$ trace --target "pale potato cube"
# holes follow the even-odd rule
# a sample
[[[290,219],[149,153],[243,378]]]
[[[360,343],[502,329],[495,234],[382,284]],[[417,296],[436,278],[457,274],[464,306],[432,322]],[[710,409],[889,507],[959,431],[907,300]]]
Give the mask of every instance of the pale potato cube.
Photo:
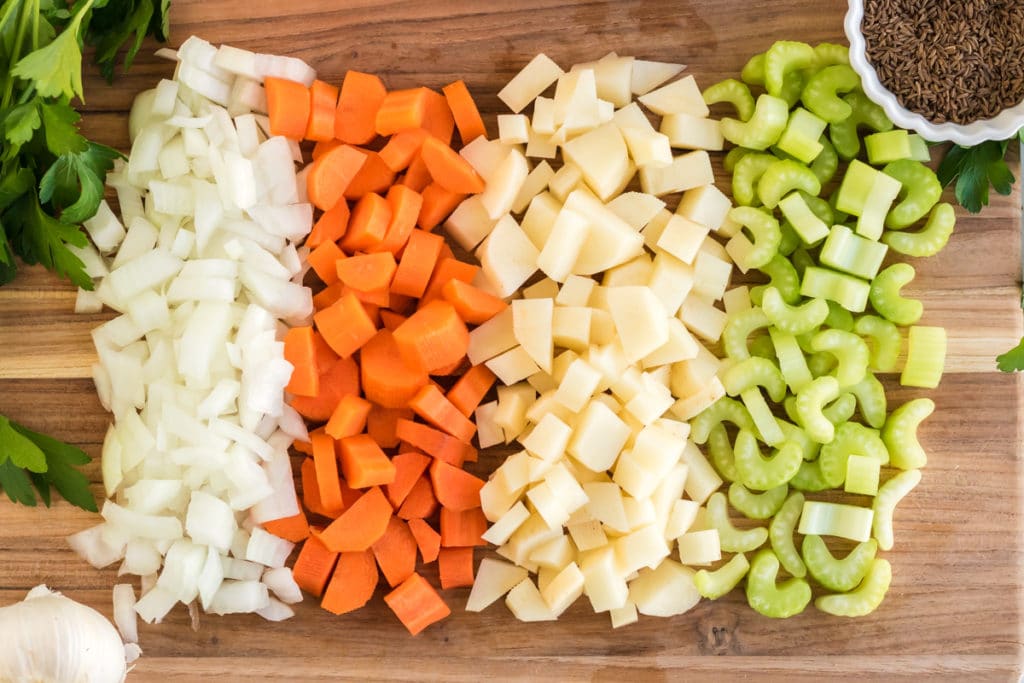
[[[555,415],[549,413],[543,417],[527,438],[521,441],[522,445],[530,454],[552,463],[562,457],[572,433],[572,429]]]
[[[553,621],[557,619],[557,615],[551,610],[534,583],[527,577],[510,590],[506,596],[505,603],[514,616],[519,620],[524,622]]]
[[[686,113],[699,117],[707,117],[710,113],[696,80],[690,75],[638,97],[639,102],[656,114],[663,116],[682,113]]]
[[[548,188],[551,194],[560,202],[564,202],[570,193],[579,187],[583,182],[583,173],[579,166],[568,159],[558,171],[553,174],[548,183]]]
[[[598,345],[606,345],[616,341],[616,332],[614,322],[610,313],[604,310],[595,309],[592,311],[591,324],[591,343]]]
[[[712,236],[708,235],[704,240],[700,246],[699,253],[705,253],[709,255],[731,264],[732,260],[727,251],[724,245],[719,242]]]
[[[559,347],[567,348],[579,352],[583,352],[589,347],[592,315],[593,311],[588,306],[559,306],[554,307],[553,316],[552,331],[554,344]]]
[[[642,253],[633,259],[608,270],[604,274],[601,281],[601,286],[607,288],[612,287],[635,286],[644,285],[649,281],[653,267],[651,258],[647,253]]]
[[[636,436],[632,449],[621,455],[617,462],[613,481],[634,498],[640,499],[649,497],[679,462],[686,442],[677,438],[673,434],[653,425],[642,428]]]
[[[488,521],[496,522],[503,518],[519,501],[520,493],[507,491],[498,480],[492,479],[485,483],[480,490],[481,508]]]
[[[637,59],[633,61],[630,87],[633,95],[644,95],[659,85],[672,78],[685,69],[685,65],[679,64],[641,60]]]
[[[669,328],[669,339],[665,344],[643,358],[641,364],[645,369],[660,366],[670,365],[678,362],[695,358],[698,352],[698,343],[678,318],[670,318],[668,322]]]
[[[533,388],[524,382],[510,386],[499,386],[497,390],[498,398],[498,407],[494,416],[495,423],[501,427],[505,435],[506,443],[509,443],[519,435],[526,426],[526,411],[536,398]]]
[[[554,464],[553,462],[544,460],[533,456],[528,456],[528,460],[530,477],[530,483],[536,483],[542,481]]]
[[[588,237],[581,250],[573,269],[573,273],[581,275],[590,275],[606,270],[629,260],[642,252],[643,246],[643,237],[592,195],[576,189],[567,198],[564,206],[583,215],[590,221]]]
[[[560,385],[563,381],[565,374],[569,367],[579,356],[575,351],[568,349],[556,356],[553,365],[552,376]]]
[[[516,557],[508,557],[518,564],[528,563],[534,567],[538,566],[528,559],[533,550],[545,542],[562,535],[562,526],[551,527],[538,512],[533,512],[530,516],[513,534],[507,546],[512,546],[516,551]]]
[[[702,149],[681,155],[674,156],[671,164],[667,166],[659,166],[649,165],[640,169],[640,180],[643,191],[658,196],[687,190],[714,182],[714,176],[708,153]]]
[[[576,462],[569,457],[559,461],[572,475],[581,486],[588,483],[599,482],[607,482],[611,480],[605,472],[594,472]],[[573,512],[573,517],[569,522],[574,522],[580,520],[590,520],[594,518],[588,513],[585,507]]]
[[[610,470],[630,435],[629,427],[606,405],[598,401],[591,401],[582,412],[566,451],[577,461],[589,469],[596,472]]]
[[[701,390],[718,374],[722,362],[703,345],[698,342],[697,356],[693,359],[674,364],[671,369],[670,380],[670,388],[674,396],[683,397],[691,395]],[[679,416],[679,419],[688,420],[688,417]]]
[[[612,52],[596,61],[576,64],[571,67],[569,71],[578,71],[584,69],[594,70],[598,97],[611,103],[616,107],[623,106],[631,101],[631,86],[633,57],[621,57]]]
[[[665,206],[665,202],[655,196],[640,192],[627,192],[617,196],[607,203],[607,207],[633,228],[638,231],[642,230]]]
[[[695,222],[706,226],[712,230],[718,232],[725,221],[732,204],[729,198],[724,194],[713,184],[709,184],[696,187],[686,191],[681,198],[676,210],[677,213]]]
[[[710,342],[717,342],[721,336],[727,321],[727,317],[724,311],[715,307],[712,301],[696,294],[691,293],[686,299],[680,309],[678,316],[684,323],[689,330],[698,336]]]
[[[502,114],[497,116],[499,133],[498,138],[502,144],[510,145],[527,143],[529,139],[529,121],[528,117],[522,114]]]
[[[533,131],[544,136],[549,136],[553,134],[556,129],[554,118],[554,99],[540,96],[534,100],[533,118],[531,124]]]
[[[494,482],[506,492],[515,496],[519,496],[530,482],[529,456],[523,449],[505,458],[504,462],[494,471],[489,480]]]
[[[565,126],[575,132],[596,125],[597,119],[597,97],[595,73],[590,69],[582,69],[577,71],[565,73],[558,78],[554,95],[554,122],[556,126]]]
[[[612,381],[609,388],[618,400],[625,402],[631,399],[643,390],[643,378],[641,370],[635,365],[629,365],[615,378]]]
[[[662,479],[652,494],[650,499],[655,511],[656,525],[663,530],[667,528],[673,505],[676,501],[681,500],[685,490],[685,484],[688,474],[688,466],[681,462],[677,462]],[[680,443],[685,442],[685,438],[679,439]]]
[[[613,122],[622,130],[627,128],[631,128],[648,131],[652,133],[657,132],[651,123],[648,117],[636,102],[631,102],[617,110],[613,116]]]
[[[513,505],[493,523],[491,527],[482,535],[482,539],[497,546],[504,544],[529,516],[529,512],[522,501],[518,501]]]
[[[530,553],[530,560],[543,568],[561,570],[575,559],[577,552],[569,536],[562,534],[539,545]]]
[[[472,612],[480,612],[503,596],[519,583],[528,579],[528,573],[526,569],[506,562],[489,558],[483,558],[477,568],[474,582],[467,601],[465,609]]]
[[[546,481],[540,481],[527,490],[526,496],[536,512],[550,528],[559,528],[569,519],[570,512],[566,510],[558,496]]]
[[[569,367],[562,381],[554,395],[555,399],[570,410],[578,413],[583,409],[596,391],[601,379],[601,374],[582,358],[577,358]],[[556,314],[561,310],[568,309],[556,309]]]
[[[711,494],[721,487],[723,482],[713,467],[692,441],[687,441],[681,457],[682,461],[686,464],[689,470],[687,476],[685,490],[690,499],[703,504]]]
[[[612,627],[615,629],[638,622],[638,614],[636,606],[627,600],[626,604],[620,608],[613,609],[609,611]]]
[[[695,272],[693,267],[666,252],[659,252],[653,260],[653,267],[650,279],[646,285],[660,302],[666,314],[672,316],[676,315],[686,299],[695,283]]]
[[[659,131],[667,137],[671,147],[686,149],[698,149],[720,151],[724,148],[724,140],[718,120],[695,116],[688,113],[666,114],[662,120]]]
[[[732,288],[724,293],[722,299],[727,315],[732,315],[752,308],[749,289],[747,285],[743,285]]]
[[[539,251],[511,216],[506,214],[499,219],[490,234],[477,249],[476,254],[484,273],[502,298],[510,296],[536,272],[536,263]]]
[[[628,596],[628,587],[623,577],[619,574],[615,559],[614,547],[606,546],[594,552],[587,553],[585,559],[581,559],[580,567],[584,580],[584,591],[590,601],[592,607],[595,612],[600,612],[612,610],[622,607],[626,603]]]
[[[487,140],[484,136],[479,136],[461,148],[459,153],[480,175],[484,180],[489,182],[497,170],[509,155],[513,148],[495,140]]]
[[[538,566],[536,571],[537,577],[537,586],[543,596],[543,592],[546,588],[556,577],[561,569],[557,568]]]
[[[547,392],[553,392],[557,389],[558,384],[551,375],[542,371],[538,371],[528,377],[526,381],[536,390],[538,394],[543,394]]]
[[[558,146],[550,140],[551,136],[537,131],[531,127],[529,134],[529,140],[526,147],[525,155],[530,158],[553,159],[557,157],[558,150]]]
[[[542,160],[529,173],[511,207],[512,212],[518,214],[527,209],[534,197],[541,193],[548,185],[555,172],[546,160]]]
[[[474,412],[477,426],[477,437],[479,448],[485,448],[505,442],[502,429],[494,422],[494,416],[498,407],[497,401],[492,401],[479,405]]]
[[[708,227],[690,220],[678,213],[672,215],[657,242],[657,247],[687,264],[692,264],[701,246],[709,231]]]
[[[471,252],[492,230],[496,222],[491,219],[481,202],[478,195],[473,195],[460,203],[444,223],[445,231],[464,249]]]
[[[554,387],[542,393],[526,412],[527,422],[537,425],[547,414],[551,414],[572,428],[576,421],[576,414],[557,401],[554,396],[559,382],[554,382]]]
[[[497,220],[509,212],[529,173],[529,165],[527,159],[518,148],[512,147],[507,155],[495,169],[490,178],[486,179],[486,189],[479,195],[483,205],[492,219]]]
[[[496,554],[525,569],[529,572],[536,572],[539,568],[536,564],[529,561],[524,552],[518,543],[511,541],[495,549]]]
[[[606,123],[567,142],[561,147],[565,159],[579,167],[586,182],[602,201],[607,201],[624,189],[632,176],[629,154],[625,141],[617,126],[612,123]]]
[[[499,91],[498,96],[513,112],[518,113],[553,83],[557,81],[565,72],[552,60],[541,52],[536,56]]]
[[[689,423],[668,417],[661,417],[654,424],[667,431],[673,434],[676,438],[685,439],[689,436],[691,429]]]
[[[666,527],[665,534],[667,541],[674,541],[687,532],[692,526],[696,519],[700,504],[692,500],[684,499],[681,498],[674,501],[671,509]]]
[[[707,565],[721,560],[721,552],[718,532],[715,528],[706,530],[690,531],[677,537],[677,541],[680,563],[687,565]]]
[[[561,202],[548,192],[541,192],[531,200],[521,222],[521,228],[535,247],[539,250],[543,248],[549,237],[556,219],[562,208]]]
[[[642,169],[648,167],[665,167],[672,163],[672,147],[669,137],[663,133],[644,128],[622,127],[621,133],[627,147],[630,157],[638,168]]]
[[[668,324],[668,317],[659,299],[648,287],[642,286],[608,288],[608,299],[610,310],[625,356],[629,362],[636,362],[666,343],[669,337]]]
[[[670,553],[670,549],[661,530],[653,524],[649,524],[620,537],[613,542],[615,549],[617,567],[620,576],[627,576],[633,572],[645,567],[650,568],[656,568]]]
[[[467,356],[472,364],[477,365],[510,349],[516,345],[516,341],[513,331],[513,325],[512,312],[510,308],[506,308],[496,315],[470,332]]]
[[[623,502],[630,530],[635,530],[651,524],[655,524],[657,520],[656,513],[652,502],[648,499],[638,499],[628,496],[624,496]]]
[[[537,267],[554,281],[563,282],[569,277],[578,257],[589,230],[589,221],[582,215],[572,210],[563,207],[556,217],[546,241],[537,259]]]
[[[563,506],[571,515],[584,507],[587,501],[586,493],[580,484],[564,464],[556,461],[551,468],[544,474],[544,480],[553,490]]]
[[[495,357],[488,360],[484,363],[497,377],[503,384],[510,385],[522,381],[540,369],[530,353],[523,347],[518,345]]]
[[[576,563],[571,561],[543,590],[541,595],[550,609],[556,616],[560,615],[583,594],[584,577]]]
[[[653,379],[649,379],[645,374],[642,390],[625,403],[624,408],[625,413],[635,418],[641,425],[648,426],[663,415],[673,405],[674,400],[668,388]]]
[[[687,420],[691,419],[725,395],[725,390],[718,377],[714,377],[702,388],[698,389],[694,392],[682,395],[670,409],[673,414],[680,419]]]
[[[590,348],[585,357],[589,364],[602,374],[602,383],[598,386],[598,391],[604,391],[612,386],[626,370],[629,365],[621,346],[616,339],[607,344],[601,345],[594,344]]]
[[[586,307],[596,283],[592,278],[575,275],[570,275],[563,282],[555,301],[558,306],[575,307]]]
[[[629,531],[629,525],[623,501],[621,489],[618,485],[612,482],[593,482],[582,485],[588,499],[585,508],[591,516],[616,533],[625,533]]]
[[[722,299],[728,286],[732,271],[732,264],[703,250],[698,253],[694,263],[694,293],[707,299],[714,300]]]
[[[673,560],[666,560],[653,570],[642,570],[639,576],[629,583],[629,600],[635,604],[638,612],[649,616],[668,617],[684,613],[691,609],[700,602],[701,596],[694,581],[694,571]]]
[[[608,544],[608,540],[600,521],[595,519],[583,522],[575,523],[570,522],[566,527],[577,549],[581,552],[592,550],[606,546]]]
[[[656,254],[664,252],[657,248],[657,243],[672,217],[672,213],[666,209],[662,209],[640,230],[643,237],[645,246]]]
[[[724,238],[731,238],[741,231],[743,226],[738,222],[731,218],[727,215],[719,227],[716,231],[717,234]]]
[[[521,290],[524,299],[552,299],[557,295],[559,287],[557,283],[549,278],[544,278]]]

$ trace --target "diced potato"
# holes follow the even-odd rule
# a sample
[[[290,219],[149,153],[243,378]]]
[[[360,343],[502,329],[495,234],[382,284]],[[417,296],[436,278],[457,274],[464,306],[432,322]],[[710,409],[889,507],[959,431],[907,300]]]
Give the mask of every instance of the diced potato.
[[[620,576],[625,576],[644,567],[655,568],[669,555],[670,550],[662,532],[653,524],[649,524],[616,539],[614,543],[616,558],[616,563]]]
[[[643,358],[641,362],[645,369],[658,366],[669,365],[696,357],[698,352],[698,344],[679,318],[670,318],[668,322],[669,330],[669,339],[665,344]]]
[[[604,271],[629,260],[643,251],[643,237],[597,199],[579,190],[571,192],[566,201],[565,206],[584,215],[590,222],[588,237],[573,268],[574,274],[589,275]]]
[[[575,562],[571,562],[542,590],[542,596],[550,609],[556,616],[561,614],[583,594],[584,576]]]
[[[529,466],[529,479],[531,483],[536,483],[542,481],[555,463],[528,455],[527,461]]]
[[[652,502],[648,499],[637,499],[626,495],[623,499],[624,510],[625,509],[630,530],[634,531],[646,526],[655,524],[657,521],[656,513]]]
[[[567,452],[580,463],[593,471],[605,471],[611,468],[630,435],[629,427],[606,405],[598,401],[591,401],[583,411],[567,447]]]
[[[725,390],[718,377],[713,377],[705,386],[693,392],[680,397],[670,409],[673,414],[680,419],[689,420],[707,408],[720,398],[725,396]]]
[[[511,308],[506,308],[489,320],[471,331],[467,356],[472,364],[477,365],[514,347],[517,343],[513,331],[513,324],[512,312]]]
[[[638,614],[636,606],[627,600],[626,604],[623,607],[610,610],[609,612],[613,629],[629,625],[638,621]]]
[[[616,107],[624,106],[631,101],[631,93],[630,89],[634,57],[620,57],[614,54],[610,54],[597,61],[574,65],[570,70],[592,69],[595,75],[597,91],[597,95],[600,99],[608,101]]]
[[[567,525],[567,529],[577,549],[581,552],[592,550],[608,545],[608,540],[600,521],[594,519],[583,522],[573,523],[571,519]]]
[[[558,306],[565,306],[569,307],[574,306],[580,307],[587,306],[594,287],[596,283],[592,278],[575,275],[571,275],[566,278],[561,287],[555,301]]]
[[[561,384],[567,371],[570,366],[579,356],[575,351],[568,349],[560,353],[554,359],[553,364],[552,377],[560,384]]]
[[[593,517],[614,532],[619,533],[625,533],[629,531],[628,520],[626,514],[620,487],[612,482],[594,482],[585,484],[583,488],[588,498],[585,508]]]
[[[560,383],[552,378],[554,387],[542,393],[526,412],[527,421],[537,425],[548,414],[552,414],[570,427],[574,427],[576,422],[576,414],[557,401],[555,394]]]
[[[538,565],[529,561],[520,544],[514,541],[509,542],[496,548],[495,551],[499,556],[504,558],[525,569],[529,572],[535,572],[539,569]]]
[[[581,411],[596,391],[601,379],[600,373],[591,366],[584,359],[580,358],[573,361],[554,395],[555,399],[570,410],[577,413]],[[556,309],[556,314],[560,311],[573,309]],[[587,311],[591,309],[581,309]]]
[[[476,255],[480,262],[483,271],[499,293],[500,298],[508,297],[536,272],[536,263],[539,252],[513,218],[506,214],[500,218],[490,234],[477,249]]]
[[[506,491],[499,481],[492,479],[485,483],[480,490],[481,507],[488,521],[496,522],[502,519],[519,501],[520,495],[518,491],[512,492]],[[500,535],[500,531],[495,534]]]
[[[557,619],[557,615],[552,611],[531,579],[526,578],[509,591],[505,601],[507,606],[514,616],[521,621],[527,622],[546,621],[553,621]]]
[[[522,219],[521,228],[535,247],[539,250],[543,248],[551,233],[555,220],[562,208],[561,202],[548,192],[541,192],[531,200]]]
[[[553,462],[562,457],[572,432],[571,428],[553,414],[549,413],[543,417],[527,438],[522,440],[523,447],[532,455],[548,461]]]
[[[693,76],[691,75],[668,84],[638,97],[640,103],[655,113],[662,116],[673,114],[686,113],[699,117],[707,117],[710,112],[704,101],[702,93]]]
[[[709,227],[693,221],[677,213],[672,215],[657,242],[656,246],[687,264],[692,264],[701,246],[709,231]]]
[[[629,401],[644,389],[641,370],[635,365],[629,365],[616,377],[612,381],[609,387],[616,398],[623,402]]]
[[[591,320],[591,343],[598,345],[605,345],[613,343],[616,339],[616,333],[614,323],[610,313],[604,310],[593,309]]]
[[[530,457],[525,451],[521,450],[505,458],[504,462],[496,469],[489,481],[494,481],[508,493],[520,496],[530,482]]]
[[[666,560],[654,569],[641,571],[640,576],[629,583],[629,600],[634,603],[639,613],[651,616],[668,617],[684,613],[698,604],[701,596],[694,582],[694,571],[673,560]]]
[[[444,223],[445,231],[464,249],[469,251],[475,248],[492,230],[496,222],[490,218],[478,195],[474,195],[461,202]]]
[[[690,499],[702,504],[716,491],[721,487],[723,482],[713,467],[692,441],[687,441],[681,457],[682,461],[689,467],[685,490]]]
[[[598,391],[604,391],[615,383],[629,365],[620,344],[616,340],[605,345],[592,345],[586,355],[586,360],[602,374],[602,383],[598,386]]]
[[[721,361],[703,345],[698,342],[697,356],[691,360],[675,364],[671,367],[670,387],[674,396],[683,397],[691,395],[701,390],[715,377],[721,366]],[[678,416],[679,418],[688,421],[689,417]]]
[[[564,158],[579,167],[586,182],[602,201],[607,201],[623,190],[633,175],[625,140],[614,123],[606,123],[565,143],[562,148]]]
[[[512,301],[511,306],[513,321],[513,333],[517,341],[537,366],[546,372],[551,372],[553,351],[552,330],[553,300],[549,298],[537,298],[533,299],[521,299]],[[524,379],[529,373],[520,379]]]
[[[482,535],[482,539],[495,545],[503,545],[529,516],[529,512],[522,501],[518,501],[497,519],[493,521],[493,525]]]
[[[627,192],[619,195],[607,203],[607,207],[633,228],[638,231],[642,230],[665,206],[665,202],[655,196],[640,192]]]
[[[472,612],[480,612],[510,591],[515,586],[524,580],[528,580],[528,573],[526,569],[506,562],[489,558],[483,558],[477,568],[473,586],[470,592],[465,609]]]
[[[718,231],[724,222],[732,205],[728,197],[724,194],[713,183],[696,187],[686,191],[683,195],[676,210],[677,213],[695,222],[706,226],[712,230]]]
[[[674,404],[674,399],[668,388],[645,374],[643,378],[642,389],[624,404],[624,413],[633,417],[643,426],[648,426],[663,415]]]
[[[715,307],[712,302],[697,294],[691,293],[684,302],[679,312],[679,318],[683,321],[687,328],[698,336],[711,342],[716,342],[721,336],[727,321],[725,312]]]
[[[652,425],[644,428],[637,435],[632,449],[622,454],[616,464],[613,481],[633,497],[639,499],[649,497],[678,462],[682,454],[685,442],[658,427]]]
[[[554,124],[565,128],[566,134],[577,133],[595,126],[598,120],[596,82],[594,70],[582,69],[578,71],[565,73],[557,80],[554,96]]]
[[[580,568],[584,579],[584,590],[595,612],[600,612],[612,610],[622,607],[626,603],[628,596],[628,587],[626,582],[620,574],[617,567],[614,548],[609,545],[594,552],[587,553],[585,559],[581,560]]]
[[[561,570],[573,561],[577,553],[572,541],[569,536],[562,534],[537,546],[530,554],[530,560],[543,567]]]
[[[667,137],[671,147],[686,149],[698,149],[720,151],[725,147],[719,121],[686,113],[677,113],[664,116],[659,131]]]
[[[723,298],[733,270],[731,262],[720,258],[702,249],[696,256],[694,264],[694,293],[711,300],[718,300]]]
[[[501,427],[505,435],[506,443],[509,443],[518,436],[526,426],[525,414],[530,405],[534,402],[535,396],[533,388],[525,383],[510,386],[498,387],[498,408],[494,416],[495,423]]]
[[[562,505],[571,515],[585,506],[587,499],[586,493],[582,487],[569,471],[567,467],[560,462],[556,462],[544,475],[544,480],[551,488],[559,499]]]
[[[529,286],[522,289],[522,294],[524,299],[552,299],[557,295],[559,288],[558,283],[548,278],[543,278]]]
[[[518,345],[495,357],[488,360],[484,363],[497,377],[503,384],[510,385],[522,381],[540,369],[530,353],[522,346]]]
[[[526,496],[537,513],[548,527],[560,529],[563,524],[567,521],[570,515],[555,492],[546,481],[541,481],[528,489]]]
[[[651,258],[647,253],[642,253],[633,259],[606,271],[602,277],[601,286],[606,288],[611,287],[634,286],[645,285],[649,281],[653,266]]]
[[[546,392],[553,392],[557,389],[558,384],[551,375],[540,370],[529,376],[526,381],[536,390],[538,394],[543,394]]]
[[[637,167],[641,169],[648,167],[663,167],[672,163],[672,147],[670,139],[666,134],[645,128],[631,127],[622,127],[621,132],[630,156]]]
[[[733,288],[725,292],[722,299],[727,315],[732,315],[752,308],[749,289],[747,285],[742,285]]]
[[[696,519],[700,504],[692,500],[684,499],[678,499],[673,502],[665,532],[666,540],[673,541],[689,531]]]
[[[630,89],[633,95],[643,95],[680,73],[686,65],[642,60],[633,60]]]
[[[481,135],[463,147],[459,152],[481,176],[484,180],[489,182],[506,158],[511,152],[513,148],[495,140],[488,140]]]
[[[592,309],[585,306],[555,306],[553,313],[552,333],[554,344],[557,346],[583,352],[589,347],[591,336],[591,329]]]
[[[715,528],[706,530],[690,531],[677,537],[677,542],[680,562],[686,565],[708,565],[721,559],[721,552],[718,532]]]
[[[684,191],[714,182],[714,177],[708,153],[702,149],[673,157],[672,163],[667,166],[659,166],[649,165],[640,169],[640,180],[643,191],[658,196]]]
[[[570,275],[589,231],[589,221],[582,215],[572,210],[563,207],[557,215],[537,260],[537,267],[550,278],[558,282],[564,282]]]
[[[499,91],[498,96],[513,112],[517,113],[521,111],[564,73],[562,69],[550,58],[542,53],[536,56]]]
[[[552,135],[556,129],[554,118],[554,102],[553,98],[538,96],[534,101],[533,117],[531,121],[531,125],[534,132],[546,136]]]
[[[502,114],[497,116],[499,133],[498,138],[502,144],[510,145],[527,143],[529,139],[529,121],[528,117],[522,114]]]
[[[475,418],[477,426],[477,435],[478,443],[480,448],[486,448],[504,442],[504,436],[501,428],[495,423],[494,418],[495,413],[498,407],[497,401],[490,401],[490,402],[482,404],[475,409]]]
[[[669,337],[668,324],[668,317],[659,299],[648,287],[633,286],[629,287],[616,287],[608,289],[608,300],[611,314],[628,362],[636,362],[666,343]]]
[[[538,132],[531,127],[529,134],[529,140],[526,147],[525,156],[532,158],[553,159],[557,156],[558,146],[552,142],[549,135]]]
[[[479,196],[483,205],[492,219],[497,220],[509,212],[529,173],[529,167],[526,157],[518,149],[513,147],[487,180],[486,188]]]
[[[579,187],[583,182],[583,173],[580,167],[575,163],[571,161],[566,161],[558,171],[553,174],[548,183],[548,188],[551,193],[558,201],[563,202],[573,190]]]
[[[542,160],[529,173],[511,207],[512,212],[518,214],[527,209],[533,198],[542,192],[548,185],[555,172],[547,161]]]
[[[659,529],[665,530],[668,526],[669,520],[674,503],[682,499],[685,489],[685,484],[689,469],[685,463],[677,462],[660,481],[649,499],[654,507],[656,523]],[[685,443],[685,436],[681,439],[673,433],[672,435],[680,443]]]

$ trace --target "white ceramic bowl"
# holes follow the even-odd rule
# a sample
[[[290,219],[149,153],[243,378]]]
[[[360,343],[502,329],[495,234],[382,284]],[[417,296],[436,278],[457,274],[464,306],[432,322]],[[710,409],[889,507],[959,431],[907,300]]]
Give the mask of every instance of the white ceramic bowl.
[[[849,54],[851,65],[861,78],[864,91],[868,97],[881,106],[890,119],[899,127],[915,131],[928,141],[950,141],[965,146],[971,146],[987,140],[1001,140],[1013,137],[1024,125],[1024,102],[1004,110],[994,118],[975,121],[969,124],[932,123],[919,114],[904,108],[893,94],[881,84],[875,70],[867,60],[865,40],[861,32],[861,27],[864,11],[863,0],[849,0],[849,8],[845,18],[844,27],[850,46]]]

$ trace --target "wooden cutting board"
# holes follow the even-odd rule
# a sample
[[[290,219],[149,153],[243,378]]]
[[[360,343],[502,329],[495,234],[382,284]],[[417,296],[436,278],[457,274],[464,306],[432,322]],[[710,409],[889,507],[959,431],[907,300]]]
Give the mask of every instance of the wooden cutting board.
[[[996,373],[993,358],[1020,338],[1021,210],[1019,186],[1010,197],[996,197],[981,217],[962,216],[948,248],[939,257],[915,263],[920,276],[909,289],[927,303],[923,323],[946,326],[950,337],[947,373],[937,391],[892,389],[893,405],[920,394],[933,397],[939,408],[920,433],[930,457],[923,481],[897,511],[892,589],[880,611],[856,621],[830,617],[813,610],[781,622],[752,613],[739,593],[668,620],[648,618],[617,632],[580,602],[557,623],[520,624],[499,604],[479,615],[457,611],[468,590],[448,591],[454,616],[411,639],[378,599],[357,614],[336,619],[308,600],[291,621],[273,625],[255,617],[204,617],[196,631],[180,607],[161,625],[140,628],[144,657],[129,680],[194,681],[209,675],[224,680],[433,679],[677,680],[681,678],[820,680],[824,678],[992,680],[1017,679],[1021,665],[1021,378]],[[843,0],[580,2],[549,0],[510,2],[439,2],[174,0],[172,45],[195,32],[210,41],[301,57],[336,84],[347,68],[380,73],[389,87],[439,86],[464,77],[487,115],[500,112],[496,91],[537,52],[544,51],[564,66],[597,58],[611,50],[649,59],[686,62],[703,86],[737,72],[748,57],[781,38],[842,42]],[[25,268],[16,281],[0,289],[0,413],[81,446],[97,457],[108,419],[95,396],[88,369],[94,358],[88,331],[106,316],[73,314],[74,289],[39,269]],[[95,571],[67,548],[63,537],[98,520],[60,501],[51,509],[19,508],[4,501],[0,505],[0,604],[12,603],[41,581],[111,615],[110,588],[117,581],[116,570]],[[169,64],[142,53],[131,73],[109,88],[91,71],[87,82],[86,133],[101,141],[127,150],[126,112],[134,95],[172,72]],[[491,454],[480,464],[493,468],[501,454]],[[86,471],[98,483],[98,461]]]

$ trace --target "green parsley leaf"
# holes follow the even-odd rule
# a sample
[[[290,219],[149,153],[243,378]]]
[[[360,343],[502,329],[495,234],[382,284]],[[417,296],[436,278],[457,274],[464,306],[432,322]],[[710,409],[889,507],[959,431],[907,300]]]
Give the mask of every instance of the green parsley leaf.
[[[1010,194],[1015,178],[1004,158],[1007,149],[1008,141],[987,141],[972,147],[962,147],[954,144],[947,152],[938,169],[937,175],[944,187],[956,180],[955,193],[958,202],[970,212],[977,213],[989,203],[989,192],[990,186],[1000,194]]]
[[[41,121],[37,105],[34,100],[24,104],[18,105],[10,109],[3,118],[3,137],[14,146],[20,146],[28,142],[33,137],[35,130],[39,128]]]
[[[996,357],[997,366],[1000,371],[1005,372],[1024,371],[1024,337],[1022,337],[1020,343],[1012,349]]]
[[[46,457],[42,450],[30,439],[16,431],[7,418],[0,414],[0,461],[10,460],[17,467],[38,473],[45,472],[47,468]]]
[[[45,453],[48,470],[40,476],[46,483],[45,491],[33,476],[36,487],[45,503],[49,506],[49,485],[53,485],[65,500],[80,508],[94,512],[98,511],[95,499],[90,491],[88,479],[72,465],[84,465],[90,461],[89,456],[82,450],[53,438],[33,431],[12,422],[12,427],[23,436],[29,439]]]
[[[64,102],[41,103],[42,120],[47,148],[55,155],[84,152],[87,148],[87,141],[78,131],[77,124],[81,117],[70,105]]]
[[[107,172],[113,167],[113,160],[121,156],[116,150],[88,141],[85,152],[72,154],[61,154],[40,181],[39,196],[41,200],[61,209],[61,221],[67,223],[78,223],[94,215],[103,197],[103,181]]]
[[[24,470],[20,469],[7,460],[0,464],[0,486],[11,501],[31,507],[36,506],[36,500],[31,487],[30,481]]]
[[[0,213],[33,187],[35,180],[34,174],[30,170],[18,166],[13,162],[4,164],[0,178]]]
[[[125,54],[124,65],[125,70],[129,69],[149,30],[155,9],[152,0],[111,0],[103,8],[95,10],[90,26],[90,30],[102,26],[103,30],[102,37],[96,41],[96,62],[101,66],[101,71],[108,81],[112,79],[118,53],[124,43],[134,37]]]
[[[83,248],[88,242],[86,236],[77,225],[69,225],[47,214],[40,205],[37,197],[32,193],[26,193],[6,213],[8,235],[14,240],[18,252],[27,263],[40,263],[62,276],[67,277],[78,286],[87,289],[93,289],[92,279],[86,274],[81,260],[67,248],[68,244]]]
[[[82,54],[78,39],[78,25],[81,20],[82,12],[80,11],[70,25],[66,28],[49,44],[30,53],[21,59],[14,67],[12,74],[22,79],[32,81],[38,93],[44,97],[77,97],[84,102],[82,86]]]

